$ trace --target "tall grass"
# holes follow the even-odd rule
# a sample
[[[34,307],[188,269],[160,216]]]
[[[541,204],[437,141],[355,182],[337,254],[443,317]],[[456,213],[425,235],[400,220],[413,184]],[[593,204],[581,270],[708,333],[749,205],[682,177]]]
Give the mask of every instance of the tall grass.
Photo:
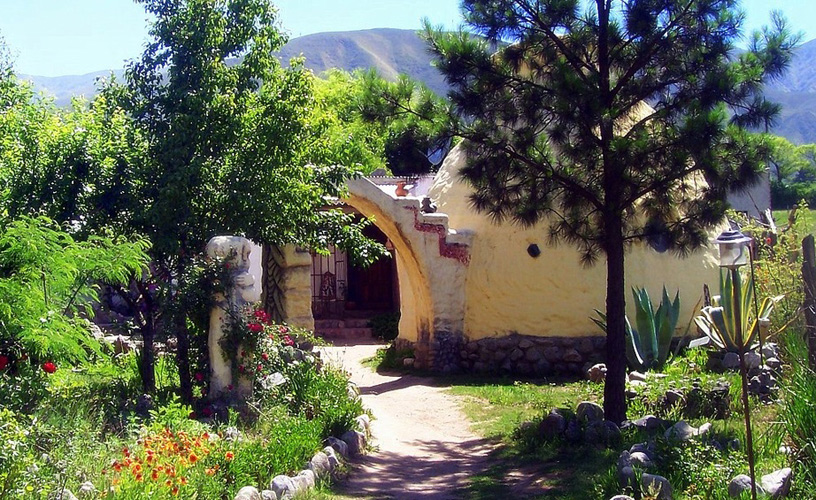
[[[816,374],[808,365],[808,353],[806,341],[802,332],[791,330],[781,338],[786,356],[787,372],[782,382],[782,402],[779,409],[778,417],[786,438],[794,454],[797,480],[798,486],[812,493],[816,491]]]

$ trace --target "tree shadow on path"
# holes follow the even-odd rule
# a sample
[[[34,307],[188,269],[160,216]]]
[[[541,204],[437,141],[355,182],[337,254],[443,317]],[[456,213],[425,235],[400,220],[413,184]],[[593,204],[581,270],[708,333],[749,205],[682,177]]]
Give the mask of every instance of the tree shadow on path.
[[[459,443],[436,441],[418,441],[412,444],[420,452],[408,455],[391,451],[373,451],[368,455],[359,458],[351,466],[352,470],[350,478],[336,488],[339,493],[377,499],[411,499],[434,500],[466,498],[464,491],[470,478],[485,472],[489,466],[488,459],[489,452],[494,448],[494,443],[484,439],[474,439]]]

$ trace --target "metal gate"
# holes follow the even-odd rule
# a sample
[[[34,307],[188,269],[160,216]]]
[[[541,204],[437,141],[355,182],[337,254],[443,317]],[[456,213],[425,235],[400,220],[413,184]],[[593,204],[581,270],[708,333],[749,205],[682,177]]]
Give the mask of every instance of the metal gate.
[[[312,252],[312,272],[311,276],[312,292],[312,311],[315,319],[332,318],[340,318],[344,316],[348,276],[347,257],[345,252],[331,246],[328,255],[323,255]]]

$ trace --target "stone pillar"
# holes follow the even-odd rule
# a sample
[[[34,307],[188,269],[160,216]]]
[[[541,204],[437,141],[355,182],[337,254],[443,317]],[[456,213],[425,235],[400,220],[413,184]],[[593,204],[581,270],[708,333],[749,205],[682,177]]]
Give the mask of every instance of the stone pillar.
[[[295,247],[294,245],[278,246],[265,245],[263,261],[265,280],[262,301],[265,309],[275,321],[285,322],[289,325],[314,330],[314,321],[311,308],[312,304],[311,273],[312,259],[309,251]]]
[[[227,359],[220,343],[232,317],[239,315],[242,309],[250,303],[254,294],[254,277],[249,272],[250,263],[249,258],[252,246],[251,242],[245,238],[232,236],[216,236],[209,241],[206,248],[208,257],[223,259],[229,267],[231,286],[222,294],[216,294],[215,304],[211,311],[208,335],[208,348],[210,363],[210,399],[216,399],[226,396],[235,395],[242,398],[251,395],[252,381],[246,377],[242,377],[238,380],[233,380],[233,365],[237,365],[238,359]],[[231,394],[230,387],[236,392]]]

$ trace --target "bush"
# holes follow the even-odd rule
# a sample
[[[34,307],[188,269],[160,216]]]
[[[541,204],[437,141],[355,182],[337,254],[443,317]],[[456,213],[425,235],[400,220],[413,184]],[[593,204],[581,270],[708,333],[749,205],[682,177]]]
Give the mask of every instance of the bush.
[[[372,329],[373,337],[387,341],[391,341],[398,337],[399,331],[399,327],[400,313],[389,313],[375,316],[369,320],[369,325]]]
[[[32,464],[34,464],[34,447],[31,439],[30,428],[31,422],[7,409],[0,409],[0,498],[15,498],[22,497],[25,491],[26,477]]]
[[[230,476],[228,480],[239,487],[249,484],[261,485],[266,484],[276,475],[294,473],[302,469],[316,451],[320,449],[322,444],[322,423],[318,420],[309,420],[300,416],[289,416],[283,407],[274,407],[263,411],[253,432],[260,438],[241,442],[235,453],[235,459],[227,470]]]
[[[288,407],[289,415],[305,417],[310,420],[316,420],[321,423],[321,437],[338,436],[353,427],[354,419],[363,412],[362,404],[359,399],[349,399],[347,388],[348,379],[346,375],[334,368],[324,367],[319,370],[310,362],[293,363],[286,372],[287,382],[282,387],[281,401]]]

